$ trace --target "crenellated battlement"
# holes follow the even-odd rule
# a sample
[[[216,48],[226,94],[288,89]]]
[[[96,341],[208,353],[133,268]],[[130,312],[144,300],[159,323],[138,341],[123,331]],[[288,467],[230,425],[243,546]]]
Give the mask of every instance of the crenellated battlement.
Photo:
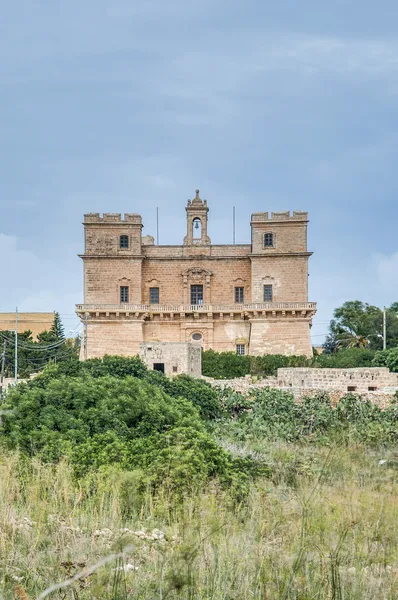
[[[276,222],[285,221],[308,221],[308,212],[302,211],[293,211],[293,214],[289,211],[283,211],[279,212],[261,212],[252,214],[252,223]]]
[[[84,215],[84,224],[112,224],[117,223],[142,225],[142,219],[141,215],[133,213],[125,213],[123,219],[121,213],[103,213],[103,216],[99,213],[89,213]]]

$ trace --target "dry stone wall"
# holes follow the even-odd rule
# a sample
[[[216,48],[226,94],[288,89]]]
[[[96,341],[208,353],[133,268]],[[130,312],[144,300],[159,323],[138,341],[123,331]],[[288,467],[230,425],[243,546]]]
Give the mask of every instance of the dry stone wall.
[[[255,390],[274,388],[291,393],[299,401],[303,398],[324,391],[328,393],[333,405],[337,404],[342,397],[351,392],[371,401],[382,408],[388,407],[393,400],[398,389],[398,374],[390,373],[387,368],[328,369],[286,368],[280,368],[276,377],[268,377],[257,381],[251,376],[228,380],[217,380],[206,378],[213,386],[222,389],[229,388],[246,395]]]

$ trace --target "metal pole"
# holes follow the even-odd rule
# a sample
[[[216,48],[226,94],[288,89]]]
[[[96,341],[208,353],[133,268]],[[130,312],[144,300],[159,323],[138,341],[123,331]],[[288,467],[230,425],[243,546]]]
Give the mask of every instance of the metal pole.
[[[19,383],[18,382],[18,308],[16,308],[16,319],[15,340],[15,374],[14,372],[15,380],[15,384]]]
[[[159,210],[158,206],[156,210],[157,216],[157,245],[159,245]]]
[[[386,309],[384,306],[383,313],[383,350],[386,350],[387,346],[387,337],[386,339],[387,331],[387,325],[386,321],[387,321]]]
[[[85,360],[88,360],[88,314],[86,311],[85,316]]]
[[[236,210],[234,205],[233,210],[233,243],[235,246],[236,240]]]
[[[3,349],[2,358],[1,372],[0,387],[0,397],[1,397],[3,389],[4,376],[5,368],[6,348],[6,339],[4,339]]]

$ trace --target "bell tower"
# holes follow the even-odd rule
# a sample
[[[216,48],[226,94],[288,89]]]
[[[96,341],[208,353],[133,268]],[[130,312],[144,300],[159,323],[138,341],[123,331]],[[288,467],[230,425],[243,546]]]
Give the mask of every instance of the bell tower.
[[[201,200],[199,194],[199,190],[196,190],[196,195],[194,199],[189,200],[186,208],[187,216],[187,234],[184,240],[184,245],[190,246],[193,245],[210,245],[211,241],[207,234],[208,216],[209,209],[207,205],[207,200]]]

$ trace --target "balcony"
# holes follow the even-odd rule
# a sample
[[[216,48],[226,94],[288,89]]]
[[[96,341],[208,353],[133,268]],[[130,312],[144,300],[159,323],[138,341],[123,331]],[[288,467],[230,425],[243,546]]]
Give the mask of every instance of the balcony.
[[[163,304],[159,305],[149,304],[142,305],[134,304],[116,304],[112,305],[102,304],[82,304],[76,305],[76,313],[81,317],[87,314],[93,317],[108,317],[111,315],[118,317],[123,316],[128,317],[131,315],[137,318],[153,318],[154,314],[163,317],[168,315],[172,318],[176,315],[185,316],[193,315],[197,318],[201,315],[237,315],[241,314],[242,318],[262,317],[271,316],[291,316],[312,317],[316,312],[316,303],[300,302],[270,302],[268,303],[238,304],[229,304],[225,305],[217,304],[208,304],[186,305],[177,304],[169,305]]]

